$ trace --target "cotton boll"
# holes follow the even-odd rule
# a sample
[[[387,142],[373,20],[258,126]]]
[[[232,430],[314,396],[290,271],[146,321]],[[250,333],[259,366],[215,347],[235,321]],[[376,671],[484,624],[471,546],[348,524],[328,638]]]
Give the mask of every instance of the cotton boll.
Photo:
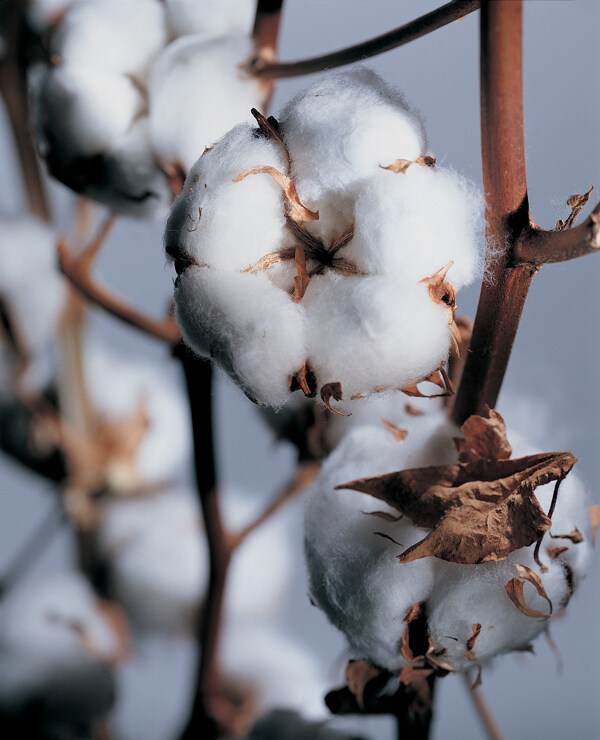
[[[232,376],[245,391],[259,400],[265,399],[270,405],[277,406],[285,403],[289,395],[288,380],[304,363],[306,356],[303,313],[301,307],[292,301],[289,295],[275,287],[266,275],[229,273],[202,267],[191,267],[178,277],[175,293],[176,317],[186,342],[198,353],[211,356]]]
[[[372,178],[361,192],[356,202],[354,238],[344,251],[344,256],[354,262],[359,269],[371,274],[393,274],[415,282],[427,277],[452,262],[447,278],[456,290],[473,280],[481,269],[481,247],[484,241],[480,232],[484,221],[481,195],[473,185],[449,170],[424,166],[414,163],[403,173],[384,171]]]
[[[299,191],[309,198],[318,199],[330,192],[347,193],[365,178],[376,174],[382,165],[387,166],[400,157],[412,160],[425,153],[425,136],[420,120],[408,107],[403,97],[369,69],[360,68],[352,71],[330,75],[298,95],[283,109],[280,120],[281,129],[293,161],[293,172]]]
[[[259,85],[254,80],[242,77],[240,67],[253,54],[253,41],[246,36],[227,36],[209,40],[200,35],[184,36],[170,44],[153,65],[148,85],[151,134],[156,154],[166,162],[179,164],[187,172],[205,150],[232,127],[242,121],[252,121],[251,108],[260,107],[264,96]]]
[[[180,36],[193,33],[209,37],[238,32],[249,35],[251,31],[255,13],[255,0],[201,0],[165,0],[165,7],[168,25],[173,36]]]
[[[330,273],[312,278],[303,300],[307,321],[308,347],[308,361],[317,378],[318,387],[335,382],[341,383],[344,400],[350,400],[353,395],[370,393],[379,388],[398,388],[422,379],[436,369],[447,357],[450,341],[447,307],[432,300],[425,284],[405,285],[394,279],[382,276],[351,277]]]
[[[63,62],[72,65],[92,65],[104,71],[132,75],[143,79],[151,60],[166,42],[164,8],[160,0],[80,0],[69,10],[53,37],[50,51]]]
[[[84,367],[87,386],[92,400],[100,414],[117,419],[132,414],[141,403],[148,418],[148,428],[136,453],[133,463],[137,474],[145,485],[164,483],[179,475],[191,450],[188,408],[184,394],[178,383],[178,378],[165,369],[134,362],[126,362],[99,347],[91,347],[84,355]],[[118,382],[107,383],[107,378],[118,379]],[[120,481],[119,470],[115,469],[115,473]]]
[[[33,705],[41,724],[79,725],[105,714],[111,706],[115,692],[113,666],[123,649],[122,641],[86,582],[76,574],[62,574],[33,579],[20,585],[3,598],[0,608],[0,702],[3,714],[18,715],[28,712]]]
[[[270,166],[285,172],[285,157],[281,146],[263,137],[256,137],[257,127],[243,124],[234,128],[194,164],[172,209],[165,230],[165,245],[169,253],[189,257],[199,263],[226,270],[245,270],[254,264],[269,251],[284,245],[289,236],[285,226],[284,210],[281,189],[269,175],[263,173],[249,176],[238,182],[233,182],[241,173],[259,165]]]

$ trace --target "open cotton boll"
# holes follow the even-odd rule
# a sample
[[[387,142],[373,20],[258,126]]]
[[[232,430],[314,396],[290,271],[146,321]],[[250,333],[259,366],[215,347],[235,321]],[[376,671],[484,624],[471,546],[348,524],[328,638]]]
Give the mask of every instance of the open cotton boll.
[[[158,0],[79,0],[67,13],[52,38],[51,53],[68,65],[92,65],[103,71],[132,75],[143,79],[153,58],[164,45],[167,39],[163,4]]]
[[[208,40],[200,35],[184,36],[173,42],[164,50],[153,65],[148,84],[151,133],[154,149],[158,157],[168,163],[177,164],[187,172],[207,148],[239,122],[252,120],[250,109],[260,107],[264,96],[258,83],[254,79],[242,77],[240,67],[253,54],[254,46],[251,38],[243,36],[225,36]]]
[[[148,426],[134,459],[135,470],[143,484],[163,483],[179,476],[191,450],[191,438],[189,424],[189,414],[184,393],[178,383],[178,378],[166,369],[141,363],[127,362],[100,347],[92,347],[84,353],[84,366],[86,383],[92,400],[100,414],[117,419],[133,414],[141,403],[148,420]],[[123,480],[116,458],[114,473],[116,480]],[[114,382],[107,382],[111,377]]]
[[[332,192],[347,193],[367,177],[377,174],[381,166],[387,166],[399,158],[413,160],[423,154],[426,146],[425,134],[420,120],[408,107],[402,95],[388,86],[378,75],[365,67],[350,71],[329,75],[298,95],[282,111],[280,119],[281,130],[290,152],[293,164],[293,173],[299,192],[309,199],[318,199]]]
[[[123,640],[83,578],[76,574],[55,574],[29,580],[7,594],[0,604],[0,710],[3,714],[17,716],[28,713],[35,706],[34,718],[43,726],[47,724],[79,725],[105,714],[112,704],[115,691],[113,666],[123,653]]]
[[[379,388],[399,388],[422,379],[447,358],[450,341],[450,329],[447,306],[432,301],[425,284],[404,285],[395,279],[382,276],[351,277],[329,273],[311,279],[303,301],[307,322],[308,361],[320,387],[328,383],[341,383],[344,400],[349,400],[355,395],[368,394]]]
[[[238,32],[250,35],[252,28],[256,7],[256,0],[200,0],[164,0],[167,20],[172,35],[179,36],[193,33],[202,35],[206,37]]]
[[[175,291],[176,317],[186,342],[198,352],[213,357],[246,392],[260,401],[264,399],[272,406],[284,405],[289,395],[288,379],[304,362],[306,354],[303,310],[298,303],[293,303],[289,295],[274,286],[266,275],[234,273],[192,266],[177,278]]]
[[[252,175],[238,182],[233,182],[241,173],[256,166],[267,165],[284,172],[285,160],[282,148],[266,138],[256,136],[257,127],[241,124],[232,129],[194,164],[172,209],[166,226],[164,240],[168,253],[221,269],[243,271],[254,264],[269,251],[284,245],[289,236],[286,229],[281,190],[272,178],[265,174]]]
[[[446,421],[442,412],[408,419],[406,439],[400,442],[382,428],[364,427],[349,433],[325,464],[308,501],[305,524],[306,552],[312,598],[325,612],[330,620],[346,634],[353,657],[366,660],[396,673],[408,661],[401,649],[407,600],[420,605],[432,652],[456,670],[466,670],[501,653],[527,647],[533,638],[547,627],[549,613],[555,614],[565,607],[578,580],[584,575],[590,555],[591,536],[585,489],[571,472],[561,487],[550,530],[543,536],[539,553],[544,569],[536,562],[535,543],[512,551],[502,560],[472,564],[448,561],[432,556],[399,563],[396,557],[431,530],[418,529],[405,514],[397,521],[367,515],[374,510],[399,517],[398,510],[369,495],[355,495],[356,491],[333,488],[353,480],[394,471],[456,463],[458,456],[453,444],[458,430]],[[549,511],[554,482],[534,490],[543,510]],[[522,585],[524,604],[519,605],[509,597],[507,586],[514,579]],[[538,593],[532,582],[527,582],[527,569],[533,572],[545,594]],[[357,612],[356,602],[365,599],[365,608]],[[391,537],[393,541],[373,535],[374,530]],[[413,565],[425,570],[426,578],[413,569]],[[425,501],[432,493],[422,493]]]
[[[371,274],[392,274],[417,282],[453,262],[446,279],[458,290],[478,276],[482,264],[481,246],[484,242],[481,230],[484,222],[482,196],[475,187],[453,171],[413,163],[404,173],[381,170],[362,190],[356,202],[354,238],[345,249],[344,256],[354,262],[359,269]]]

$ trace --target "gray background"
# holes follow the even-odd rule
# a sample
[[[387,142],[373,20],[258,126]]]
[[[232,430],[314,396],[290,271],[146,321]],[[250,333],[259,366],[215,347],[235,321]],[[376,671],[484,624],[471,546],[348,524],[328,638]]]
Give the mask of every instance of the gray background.
[[[499,409],[548,449],[570,449],[581,459],[578,468],[597,504],[600,475],[597,374],[600,356],[597,328],[600,311],[598,258],[588,257],[575,262],[545,267],[534,281],[516,342]],[[525,1],[525,121],[529,192],[534,221],[548,228],[567,215],[564,200],[594,182],[600,195],[598,63],[599,10],[596,0]],[[599,577],[596,556],[593,570],[552,632],[563,659],[562,671],[543,637],[536,642],[536,655],[506,656],[485,671],[483,689],[507,738],[596,738],[600,721],[600,643],[597,626]],[[399,86],[425,119],[431,150],[439,161],[480,182],[480,141],[478,111],[478,14],[368,62],[389,81]],[[286,0],[280,39],[280,58],[289,60],[328,51],[381,33],[435,7],[439,3],[409,0]],[[250,403],[222,377],[216,391],[220,473],[225,483],[252,489],[260,497],[274,491],[293,468],[292,450],[275,446]],[[120,731],[131,740],[166,740],[184,705],[190,658],[186,645],[147,644],[145,669],[124,673],[124,701],[118,709]],[[167,303],[171,288],[171,269],[164,266],[160,225],[122,220],[100,259],[98,274],[138,305],[157,315]],[[43,515],[51,499],[50,487],[3,458],[0,462],[0,567],[8,562],[11,553]],[[474,740],[485,737],[459,678],[449,677],[439,683],[433,738]],[[300,587],[285,616],[301,635],[312,636],[322,650],[338,656],[341,642],[322,616],[309,606]],[[164,348],[96,313],[92,320],[93,331],[133,357],[167,361]],[[18,209],[21,204],[18,180],[5,121],[0,119],[0,209]],[[52,570],[71,558],[72,544],[66,535],[57,539],[36,570]],[[274,113],[312,78],[279,81],[270,110]],[[68,229],[71,199],[59,185],[51,191],[62,228]],[[391,737],[390,723],[385,720],[349,721],[374,738]],[[459,312],[474,316],[478,288],[459,293]]]

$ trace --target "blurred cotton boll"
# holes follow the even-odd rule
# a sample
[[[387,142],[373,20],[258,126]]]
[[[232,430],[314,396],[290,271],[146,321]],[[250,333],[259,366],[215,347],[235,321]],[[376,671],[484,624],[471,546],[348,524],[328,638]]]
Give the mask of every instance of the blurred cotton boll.
[[[0,313],[3,317],[0,332],[0,395],[10,393],[11,385],[14,391],[15,371],[26,368],[25,385],[40,390],[49,379],[51,364],[47,361],[65,303],[66,290],[56,264],[56,236],[51,228],[32,217],[0,217]]]
[[[261,107],[265,92],[256,81],[242,76],[241,68],[254,54],[253,40],[245,36],[225,36],[207,40],[201,33],[185,36],[171,43],[153,65],[148,82],[150,129],[153,147],[160,160],[187,172],[207,148],[240,121],[252,120],[251,109]]]
[[[164,0],[168,25],[172,35],[176,37],[189,34],[198,34],[207,37],[218,36],[231,33],[243,33],[249,35],[252,29],[256,4],[255,0],[200,0]]]
[[[397,673],[408,661],[402,642],[408,629],[406,616],[413,605],[421,605],[433,651],[455,670],[464,671],[499,654],[528,647],[532,639],[548,626],[548,612],[557,613],[565,606],[587,568],[591,552],[591,529],[584,486],[572,472],[562,483],[550,530],[544,535],[538,555],[543,567],[536,560],[534,544],[516,549],[497,561],[469,565],[429,556],[400,563],[396,557],[421,540],[431,531],[414,526],[410,518],[377,498],[352,490],[334,488],[354,480],[412,468],[456,464],[458,456],[453,441],[461,433],[439,412],[403,420],[408,433],[400,443],[383,425],[359,427],[350,432],[327,460],[308,500],[305,524],[306,552],[312,598],[348,639],[351,655]],[[509,596],[507,585],[529,569],[534,580],[522,580],[524,601],[519,606]],[[534,490],[543,510],[549,512],[555,483],[549,483]],[[545,594],[536,592],[536,576]],[[479,632],[472,638],[477,624]]]
[[[115,691],[114,666],[124,655],[126,637],[122,622],[98,600],[82,577],[75,574],[55,574],[29,580],[5,595],[0,603],[0,704],[3,721],[16,729],[20,722],[38,737],[63,737],[70,731],[85,730],[91,721],[107,713],[112,705]]]

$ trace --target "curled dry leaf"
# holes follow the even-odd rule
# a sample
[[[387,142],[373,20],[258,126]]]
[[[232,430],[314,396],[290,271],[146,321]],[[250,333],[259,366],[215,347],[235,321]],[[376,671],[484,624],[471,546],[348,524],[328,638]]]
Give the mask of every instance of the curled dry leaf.
[[[453,321],[453,315],[456,308],[456,293],[454,288],[450,283],[445,280],[447,274],[454,262],[450,261],[449,263],[438,270],[432,275],[421,280],[420,282],[426,284],[432,300],[439,304],[443,303],[447,305],[451,311],[451,317]]]
[[[420,156],[414,160],[400,159],[395,160],[393,163],[387,166],[380,165],[381,168],[396,173],[405,173],[411,164],[417,164],[423,166],[433,168],[436,162],[436,158],[429,156]]]
[[[306,267],[306,256],[305,251],[302,245],[297,245],[295,249],[295,263],[297,271],[297,274],[294,278],[294,288],[293,301],[297,303],[301,301],[304,296],[310,280]]]
[[[343,400],[343,395],[341,383],[337,382],[331,382],[333,383],[328,383],[322,386],[320,393],[321,398],[326,407],[331,411],[342,416],[349,416],[352,414],[343,412],[333,408],[331,405],[331,400],[332,398],[337,401]]]
[[[249,176],[264,173],[270,175],[283,191],[286,202],[287,212],[292,220],[301,222],[318,220],[319,216],[318,211],[314,212],[307,208],[300,199],[293,181],[290,177],[271,166],[263,165],[258,165],[242,172],[232,182],[237,183]]]
[[[554,558],[558,557],[560,555],[564,552],[569,550],[568,546],[563,546],[561,547],[547,548],[546,551],[549,557]]]
[[[428,376],[412,384],[405,385],[398,389],[403,393],[411,397],[432,398],[440,398],[454,395],[454,387],[451,380],[448,375],[443,366],[441,366]],[[429,382],[441,388],[444,392],[430,395],[423,393],[417,386],[423,382]],[[381,389],[375,389],[375,392],[387,390],[385,387]]]
[[[409,562],[423,557],[434,556],[450,562],[469,564],[503,560],[510,552],[538,541],[551,526],[551,520],[547,517],[534,494],[535,487],[564,477],[577,461],[569,451],[531,455],[513,460],[488,460],[405,470],[371,478],[360,479],[335,487],[361,491],[384,501],[412,519],[416,526],[431,529],[431,533],[397,557],[402,562]]]
[[[348,662],[345,672],[345,676],[349,690],[352,692],[361,711],[365,711],[365,692],[372,681],[382,675],[382,670],[362,660],[354,660]]]
[[[505,587],[509,597],[519,610],[528,616],[535,617],[549,618],[553,611],[553,605],[546,592],[542,582],[538,574],[534,571],[526,566],[519,564],[514,564],[520,578],[513,578]],[[525,581],[533,585],[539,595],[546,600],[549,606],[549,613],[545,614],[528,607],[524,599],[523,591]]]
[[[476,640],[480,633],[482,627],[481,623],[475,623],[471,625],[472,633],[471,637],[467,640],[466,645],[466,655],[467,659],[471,661],[475,661],[476,659],[473,652]]]
[[[389,430],[393,435],[396,440],[400,442],[406,438],[408,431],[404,429],[401,429],[382,417],[381,421],[385,428]]]
[[[509,459],[512,453],[512,448],[506,437],[506,428],[503,417],[497,412],[486,405],[484,415],[473,415],[468,418],[461,427],[465,439],[454,439],[459,455],[459,462],[463,463],[481,460],[492,460]]]
[[[314,398],[316,394],[316,376],[306,361],[301,368],[293,375],[288,379],[288,384],[290,391],[302,390],[305,395],[310,398]]]
[[[424,415],[425,412],[412,405],[408,403],[407,402],[404,406],[404,411],[410,416],[420,416]]]

